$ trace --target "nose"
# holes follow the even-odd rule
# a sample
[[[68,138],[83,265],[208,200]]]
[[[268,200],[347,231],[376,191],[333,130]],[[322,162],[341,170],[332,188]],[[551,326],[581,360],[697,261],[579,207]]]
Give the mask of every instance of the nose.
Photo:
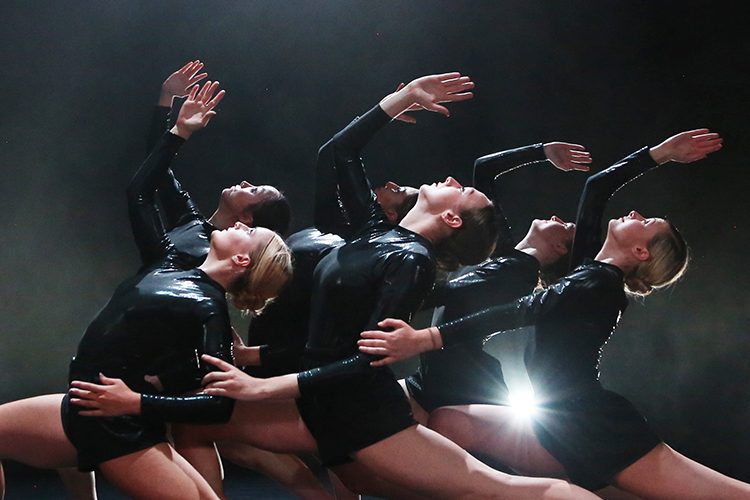
[[[461,188],[463,187],[457,180],[450,176],[448,176],[444,182],[444,185],[452,187]]]
[[[235,222],[235,223],[233,227],[236,229],[241,230],[246,230],[250,229],[243,223],[239,221]]]
[[[634,210],[628,214],[628,216],[629,218],[641,221],[646,219],[641,215],[641,214]]]
[[[244,181],[241,181],[240,186],[242,188],[246,188],[253,187],[253,185],[247,181],[246,180],[242,180]]]
[[[554,214],[551,218],[552,221],[557,222],[562,224],[566,224],[565,223],[562,219],[555,215]]]
[[[392,190],[397,190],[401,187],[398,184],[392,181],[387,181],[385,185],[385,188]]]

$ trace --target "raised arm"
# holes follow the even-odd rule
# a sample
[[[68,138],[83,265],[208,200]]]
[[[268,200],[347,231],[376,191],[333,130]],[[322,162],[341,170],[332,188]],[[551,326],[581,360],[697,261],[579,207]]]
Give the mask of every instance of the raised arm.
[[[473,183],[475,188],[483,192],[493,201],[500,230],[496,247],[493,256],[505,255],[511,251],[515,243],[512,239],[510,231],[510,225],[503,209],[496,182],[499,177],[523,166],[541,162],[548,161],[557,168],[564,171],[589,171],[587,164],[591,163],[591,156],[582,145],[560,142],[551,142],[544,144],[537,144],[495,153],[478,158],[474,164],[474,174]]]
[[[359,231],[371,218],[379,215],[380,209],[367,177],[360,155],[362,150],[375,134],[379,130],[393,119],[398,119],[406,111],[415,110],[415,103],[419,108],[437,112],[449,117],[449,110],[440,104],[470,99],[473,95],[470,91],[474,85],[468,77],[463,77],[457,72],[418,78],[383,98],[378,105],[340,131],[320,149],[318,157],[316,208],[321,207],[320,214],[328,213],[322,209],[327,205],[330,212],[331,203],[326,201],[325,196],[329,196],[334,182],[338,191],[338,201],[352,232]],[[324,232],[328,232],[325,221],[316,221],[316,227]],[[335,179],[331,175],[331,164],[335,173]]]
[[[155,206],[155,191],[179,148],[194,132],[205,127],[215,113],[213,109],[224,96],[224,90],[217,93],[218,83],[207,82],[200,91],[196,85],[180,111],[176,124],[171,131],[164,134],[154,150],[140,167],[129,184],[127,192],[129,214],[135,240],[140,252],[143,265],[148,266],[157,260],[166,250],[165,233]]]
[[[570,267],[573,269],[582,263],[585,258],[593,258],[602,246],[602,218],[606,204],[613,194],[625,185],[649,170],[670,161],[681,163],[688,163],[702,159],[721,148],[722,140],[719,135],[704,128],[680,133],[667,139],[657,146],[651,148],[645,147],[626,157],[605,170],[590,177],[587,181],[579,201],[576,223],[576,232],[571,253]]]

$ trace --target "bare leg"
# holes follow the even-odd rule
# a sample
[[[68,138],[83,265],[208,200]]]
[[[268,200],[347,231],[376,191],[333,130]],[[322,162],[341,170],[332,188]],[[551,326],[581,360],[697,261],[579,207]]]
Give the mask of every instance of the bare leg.
[[[208,482],[217,494],[223,496],[221,471],[212,442],[241,442],[275,452],[287,453],[306,452],[316,452],[316,443],[300,416],[294,400],[286,400],[255,402],[247,402],[237,401],[230,421],[226,424],[193,426],[179,425],[172,425],[172,433],[177,450],[193,465]]]
[[[49,468],[74,467],[77,462],[76,450],[67,438],[63,430],[60,414],[60,405],[64,394],[53,394],[16,401],[0,405],[0,459],[11,459],[37,468]]]
[[[302,460],[293,454],[284,454],[268,452],[245,444],[233,442],[222,442],[217,444],[220,455],[231,462],[248,469],[255,470],[273,479],[302,499],[307,500],[330,500],[331,496],[323,487],[312,472]]]
[[[465,449],[492,457],[525,475],[556,477],[565,477],[566,473],[562,465],[543,448],[535,436],[529,420],[518,415],[510,407],[490,405],[466,405],[439,408],[431,413],[428,426]]]
[[[563,481],[542,478],[515,477],[494,470],[481,463],[451,441],[425,427],[417,425],[404,430],[388,438],[355,453],[355,458],[368,468],[378,471],[378,475],[411,490],[419,491],[433,498],[487,498],[544,499],[599,498],[591,493]]]
[[[613,478],[616,486],[644,498],[655,499],[729,499],[750,498],[750,485],[724,475],[700,464],[684,456],[662,443]]]
[[[110,482],[129,496],[141,499],[210,499],[214,500],[218,498],[204,479],[169,445],[164,442],[153,447],[110,460],[100,464],[99,469]]]
[[[81,472],[73,468],[62,468],[57,471],[70,497],[76,500],[97,500],[95,478],[94,472]]]
[[[5,494],[5,480],[4,473],[1,461],[0,463],[0,500],[4,500]]]

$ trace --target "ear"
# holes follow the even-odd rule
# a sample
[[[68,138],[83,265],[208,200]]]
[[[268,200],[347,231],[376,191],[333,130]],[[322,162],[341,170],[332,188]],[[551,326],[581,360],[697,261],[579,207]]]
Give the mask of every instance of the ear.
[[[632,247],[631,252],[635,259],[641,262],[647,261],[650,257],[650,253],[645,246],[636,245]]]
[[[241,222],[249,227],[253,227],[253,220],[254,222],[253,214],[251,210],[243,210],[239,216],[238,217],[239,222]]]
[[[237,254],[232,256],[232,261],[234,265],[244,268],[248,268],[252,263],[252,259],[246,254]]]
[[[462,226],[463,222],[459,215],[449,210],[447,210],[440,215],[441,220],[447,225],[452,228],[456,229]]]
[[[391,209],[385,209],[384,212],[386,216],[390,223],[396,224],[398,216],[395,210]]]

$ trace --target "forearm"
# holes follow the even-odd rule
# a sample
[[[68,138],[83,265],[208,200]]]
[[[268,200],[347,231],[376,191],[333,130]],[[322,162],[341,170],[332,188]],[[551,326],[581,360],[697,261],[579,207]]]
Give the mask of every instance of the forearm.
[[[495,179],[499,176],[526,165],[546,161],[547,159],[544,152],[543,144],[539,143],[514,149],[498,152],[475,159],[474,168],[474,187],[479,190],[492,197],[495,193],[493,188]],[[499,202],[494,197],[493,201]]]
[[[229,420],[234,406],[234,400],[224,397],[201,394],[190,396],[165,396],[146,394],[140,394],[140,414],[145,418],[173,422],[198,423],[221,423]]]

